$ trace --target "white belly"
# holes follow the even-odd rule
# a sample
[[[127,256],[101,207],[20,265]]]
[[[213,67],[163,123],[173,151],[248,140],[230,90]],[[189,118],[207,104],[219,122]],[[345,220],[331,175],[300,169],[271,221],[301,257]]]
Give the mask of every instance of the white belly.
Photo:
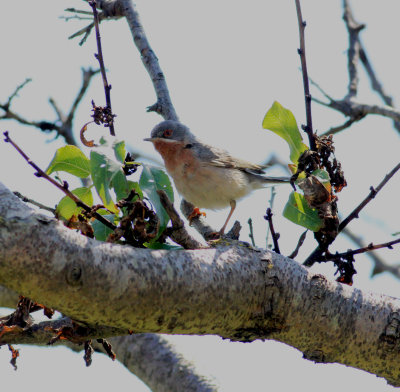
[[[195,173],[187,174],[183,176],[174,176],[174,173],[170,173],[174,180],[175,185],[178,191],[185,200],[193,204],[197,207],[211,209],[218,209],[228,207],[232,200],[238,200],[250,193],[253,189],[245,174],[241,170],[228,169],[210,166],[200,168]]]

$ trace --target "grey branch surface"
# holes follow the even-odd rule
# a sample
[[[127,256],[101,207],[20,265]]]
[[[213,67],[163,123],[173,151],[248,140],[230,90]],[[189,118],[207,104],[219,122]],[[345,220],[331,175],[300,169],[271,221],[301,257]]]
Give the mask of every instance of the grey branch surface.
[[[393,385],[400,386],[400,370],[398,366],[400,345],[400,300],[383,295],[367,293],[311,273],[294,261],[268,251],[238,246],[231,246],[208,249],[173,251],[136,249],[92,240],[66,228],[56,220],[40,214],[26,206],[8,188],[0,186],[0,284],[47,306],[57,309],[70,318],[91,325],[130,329],[137,333],[146,332],[181,334],[212,334],[238,341],[252,341],[256,339],[271,339],[286,343],[301,350],[306,358],[318,362],[336,362],[368,371],[384,378]]]
[[[140,54],[143,64],[149,75],[154,87],[157,98],[157,102],[149,107],[147,111],[153,111],[159,113],[165,120],[179,120],[178,116],[172,103],[164,74],[159,64],[158,59],[150,45],[142,25],[135,5],[132,0],[97,0],[97,4],[108,17],[112,17],[125,16],[135,44]]]

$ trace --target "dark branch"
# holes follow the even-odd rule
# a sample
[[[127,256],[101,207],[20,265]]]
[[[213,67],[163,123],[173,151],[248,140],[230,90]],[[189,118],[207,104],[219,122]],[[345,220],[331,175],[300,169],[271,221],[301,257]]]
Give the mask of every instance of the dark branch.
[[[378,254],[378,253],[372,250],[367,254],[374,263],[374,267],[372,272],[372,276],[374,276],[384,272],[388,272],[392,274],[399,279],[400,277],[400,265],[388,265]],[[343,228],[342,233],[345,235],[352,241],[360,248],[363,248],[367,246],[362,240],[361,238],[357,236],[351,231],[347,228]]]
[[[359,217],[360,212],[376,195],[386,184],[400,168],[400,163],[388,173],[376,188],[372,187],[370,188],[370,192],[366,198],[343,220],[339,226],[339,232],[343,230],[352,220]]]
[[[357,254],[360,254],[378,249],[384,248],[393,249],[393,245],[400,243],[400,238],[398,238],[398,239],[384,243],[379,244],[375,245],[371,243],[365,247],[354,250],[349,250],[346,252],[326,255],[324,256],[322,261],[326,261],[342,259],[347,259]]]
[[[304,32],[306,24],[302,17],[301,11],[300,0],[295,0],[298,20],[300,43],[300,48],[298,51],[299,55],[300,55],[304,89],[306,114],[307,124],[303,129],[307,134],[309,139],[310,149],[316,152],[316,146],[314,138],[312,121],[311,106],[311,95],[309,89],[309,82],[308,77],[306,60],[305,41]]]
[[[350,100],[357,95],[358,81],[358,73],[357,69],[359,60],[359,52],[360,48],[359,39],[359,33],[365,26],[365,25],[357,23],[354,18],[347,0],[343,0],[344,13],[343,18],[346,24],[349,36],[348,62],[349,80],[348,93],[344,100]]]
[[[305,230],[301,235],[299,238],[297,245],[295,249],[288,257],[292,259],[294,259],[298,254],[298,252],[300,248],[303,244],[306,238],[306,233],[307,235],[308,230]]]
[[[268,222],[269,223],[269,227],[273,241],[274,245],[274,247],[272,250],[277,253],[280,254],[280,251],[278,241],[279,237],[279,233],[276,233],[273,225],[272,216],[273,216],[272,212],[270,208],[268,208],[264,217]]]
[[[24,85],[25,86],[30,79],[28,79],[18,87],[5,104],[0,104],[0,108],[4,110],[4,114],[0,116],[0,120],[15,120],[21,124],[35,127],[45,132],[55,131],[58,136],[62,136],[67,144],[75,145],[77,144],[73,134],[73,120],[78,106],[86,92],[90,84],[92,77],[97,74],[100,70],[93,70],[90,68],[86,69],[82,68],[82,84],[80,89],[68,114],[69,115],[65,115],[53,98],[49,98],[49,103],[53,108],[57,116],[57,120],[53,121],[41,120],[43,121],[35,121],[29,120],[10,110],[11,102]]]
[[[114,123],[114,119],[115,115],[112,113],[111,98],[110,94],[111,86],[108,82],[105,68],[103,55],[101,43],[101,39],[99,27],[99,17],[97,11],[96,5],[96,1],[89,1],[89,5],[92,7],[93,13],[94,23],[96,34],[96,40],[98,52],[95,55],[95,56],[99,63],[102,76],[105,94],[106,103],[106,107],[109,112],[109,117],[107,125],[110,129],[110,134],[115,137]]]

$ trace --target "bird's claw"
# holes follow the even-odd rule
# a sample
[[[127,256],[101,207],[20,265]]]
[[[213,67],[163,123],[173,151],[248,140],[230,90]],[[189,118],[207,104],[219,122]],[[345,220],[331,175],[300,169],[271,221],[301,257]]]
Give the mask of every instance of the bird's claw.
[[[189,224],[190,226],[192,224],[192,220],[198,217],[204,216],[205,218],[207,213],[200,211],[201,210],[197,207],[196,206],[188,217]]]

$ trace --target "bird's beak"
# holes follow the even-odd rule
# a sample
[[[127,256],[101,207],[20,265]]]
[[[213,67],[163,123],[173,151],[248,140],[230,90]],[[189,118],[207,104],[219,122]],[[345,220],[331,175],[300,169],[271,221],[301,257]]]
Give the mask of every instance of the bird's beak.
[[[157,137],[153,138],[145,138],[142,140],[147,141],[153,142],[158,141],[162,141],[168,143],[180,143],[177,141],[172,139],[168,139]]]

